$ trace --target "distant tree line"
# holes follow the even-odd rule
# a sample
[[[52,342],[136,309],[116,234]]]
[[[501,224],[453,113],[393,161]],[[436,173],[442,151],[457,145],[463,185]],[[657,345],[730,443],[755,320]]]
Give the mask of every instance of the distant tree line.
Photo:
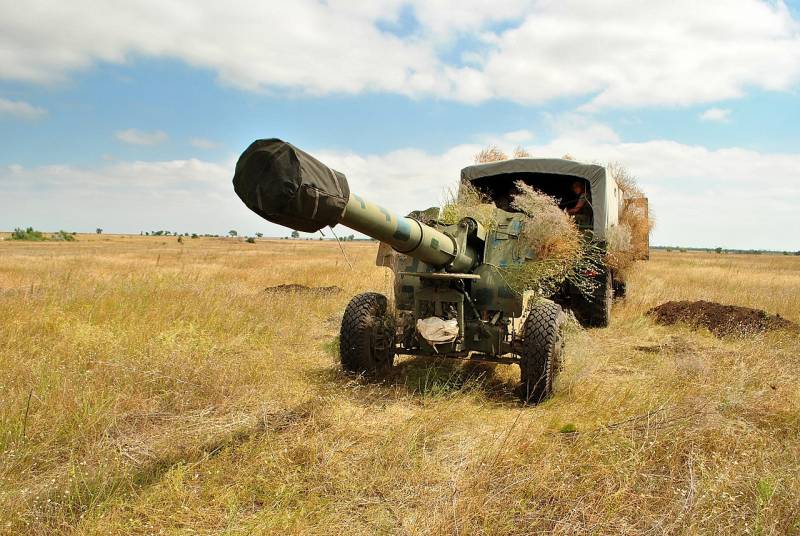
[[[221,235],[217,234],[180,233],[172,231],[159,230],[157,231],[140,231],[140,236],[154,236],[159,237],[172,236],[177,237],[179,243],[183,243],[183,238],[188,237],[192,239],[196,239],[201,237],[208,238],[221,238]],[[264,234],[261,232],[257,232],[252,236],[242,236],[247,243],[255,243],[257,238],[263,238]],[[234,238],[240,237],[239,231],[232,229],[227,232],[227,237]]]
[[[41,241],[49,240],[60,241],[74,241],[77,233],[61,230],[48,236],[44,233],[31,227],[25,228],[15,228],[9,239],[14,240]],[[162,230],[140,231],[140,236],[167,237],[176,237],[181,244],[184,237],[195,239],[202,237],[209,238],[220,238],[220,234],[203,234]],[[322,236],[302,238],[298,231],[293,231],[289,237],[282,237],[282,239],[309,240],[337,240]],[[361,241],[376,242],[371,238],[357,238],[352,234],[338,238],[339,241]],[[256,238],[261,239],[265,233],[257,232],[250,236],[241,237],[248,243],[256,243]],[[240,237],[238,230],[230,229],[227,234],[231,239]],[[98,235],[103,234],[104,230],[99,227],[94,231]]]
[[[800,251],[768,250],[744,249],[728,249],[720,247],[712,248],[689,247],[673,246],[652,246],[651,249],[656,250],[660,250],[670,252],[675,251],[683,253],[688,251],[695,252],[704,252],[720,254],[730,254],[769,255],[782,255],[787,256],[791,255],[800,256]]]

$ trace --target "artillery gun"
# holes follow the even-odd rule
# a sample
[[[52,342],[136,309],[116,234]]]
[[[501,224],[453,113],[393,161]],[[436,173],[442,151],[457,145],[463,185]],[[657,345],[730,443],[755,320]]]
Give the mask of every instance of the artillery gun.
[[[537,403],[550,395],[563,351],[562,328],[565,318],[561,305],[528,292],[520,294],[511,289],[497,267],[529,260],[519,256],[517,245],[524,215],[496,207],[490,230],[469,216],[450,226],[436,220],[436,214],[425,212],[403,217],[350,191],[345,175],[329,168],[299,148],[278,139],[257,140],[240,156],[233,181],[236,193],[250,209],[267,220],[302,232],[315,232],[327,226],[340,224],[381,241],[377,264],[391,267],[396,272],[393,304],[385,295],[369,292],[353,297],[343,315],[340,336],[340,359],[344,370],[375,375],[390,369],[397,354],[447,357],[519,365],[521,372],[520,395],[525,402]],[[477,181],[486,176],[486,167],[472,166],[467,174]]]

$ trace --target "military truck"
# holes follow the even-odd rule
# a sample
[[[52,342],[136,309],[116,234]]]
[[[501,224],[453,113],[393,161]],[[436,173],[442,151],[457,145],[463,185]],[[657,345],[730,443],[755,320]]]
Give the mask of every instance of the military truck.
[[[340,358],[343,369],[372,376],[388,371],[398,354],[441,357],[519,365],[521,373],[520,396],[526,402],[537,403],[550,395],[562,356],[564,314],[561,304],[584,310],[579,313],[591,326],[608,323],[614,275],[607,272],[592,274],[603,282],[595,297],[578,297],[568,286],[549,299],[532,291],[518,293],[511,289],[497,267],[536,260],[518,241],[525,216],[512,210],[508,204],[514,180],[522,180],[558,197],[567,193],[573,180],[587,183],[593,212],[588,228],[600,242],[617,220],[621,193],[602,167],[563,160],[521,159],[471,166],[462,170],[462,180],[470,182],[494,200],[493,225],[488,229],[470,216],[452,225],[438,221],[436,210],[401,216],[350,191],[345,176],[289,143],[273,138],[251,143],[238,160],[233,181],[236,193],[250,209],[269,221],[300,231],[311,232],[340,224],[379,240],[378,265],[391,267],[395,274],[394,299],[372,291],[353,297],[344,311],[340,332]]]
[[[568,209],[579,200],[572,190],[575,182],[581,183],[588,199],[588,210],[585,218],[578,221],[579,227],[603,250],[606,246],[606,242],[615,227],[619,225],[621,214],[628,204],[633,204],[647,215],[647,198],[626,199],[623,191],[602,165],[586,164],[566,159],[516,158],[470,166],[461,170],[461,184],[469,183],[493,201],[499,207],[509,211],[515,182],[520,180],[540,191],[562,201],[562,208]],[[586,327],[606,327],[610,320],[613,297],[623,297],[627,288],[621,275],[609,269],[600,269],[586,275],[595,278],[598,284],[593,295],[587,295],[568,283],[550,298],[573,312],[580,323]],[[637,237],[635,254],[638,259],[647,259],[649,254],[649,236]]]

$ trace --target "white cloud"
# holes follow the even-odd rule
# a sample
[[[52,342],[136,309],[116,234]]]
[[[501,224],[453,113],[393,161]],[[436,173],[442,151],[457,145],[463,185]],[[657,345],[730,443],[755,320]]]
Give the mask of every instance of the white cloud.
[[[509,132],[503,135],[503,139],[511,143],[522,143],[529,142],[534,139],[534,135],[531,131],[524,129]]]
[[[558,97],[594,95],[587,108],[615,106],[682,105],[738,97],[750,86],[775,90],[792,88],[800,79],[800,36],[797,23],[783,5],[750,0],[715,0],[698,3],[693,0],[678,0],[667,2],[562,0],[557,2],[537,2],[532,14],[528,15],[520,26],[500,35],[495,48],[487,52],[482,69],[493,93],[524,102],[538,102]]]
[[[190,145],[196,148],[207,150],[215,149],[221,147],[220,143],[208,139],[202,138],[194,138],[189,141]]]
[[[723,122],[728,122],[730,118],[731,113],[731,109],[715,108],[709,108],[700,114],[699,118],[704,121]]]
[[[790,90],[800,82],[800,26],[783,3],[754,0],[676,0],[671,2],[548,0],[449,1],[393,0],[358,2],[350,0],[274,2],[176,0],[171,2],[116,2],[34,0],[0,6],[0,78],[49,83],[98,62],[122,62],[133,56],[177,58],[195,66],[215,70],[222,82],[250,90],[288,90],[312,95],[377,91],[476,102],[496,98],[536,104],[553,98],[576,97],[588,99],[587,109],[615,106],[686,105],[741,97],[747,89]],[[397,20],[404,6],[412,6],[419,25],[411,35],[401,37],[379,30],[379,22]],[[469,65],[459,65],[448,59],[463,39],[470,44],[460,55]]]
[[[162,229],[183,232],[204,232],[225,233],[233,223],[250,232],[263,228],[254,213],[251,217],[233,192],[231,185],[233,162],[213,163],[193,159],[155,162],[127,161],[94,168],[60,165],[0,169],[0,184],[8,203],[0,215],[0,229],[31,225],[47,230],[66,229],[86,232],[101,226],[109,232],[135,232]]]
[[[7,116],[31,120],[40,118],[45,116],[47,112],[44,108],[38,107],[24,101],[17,101],[0,98],[0,117]]]
[[[126,129],[128,130],[117,131],[114,136],[119,140],[127,144],[148,146],[162,143],[168,140],[168,135],[164,132],[159,130],[150,132],[143,131],[136,129]]]
[[[796,228],[797,203],[800,198],[800,154],[765,153],[739,148],[712,149],[665,140],[626,142],[605,126],[575,115],[551,119],[554,135],[549,142],[527,146],[533,156],[552,157],[570,153],[586,161],[620,161],[636,174],[648,195],[658,221],[654,239],[655,244],[689,245],[800,250],[800,236],[786,231]],[[271,236],[288,234],[286,230],[262,221],[242,205],[231,188],[234,160],[221,163],[187,160],[151,162],[122,162],[92,169],[71,166],[9,167],[0,170],[0,186],[9,207],[0,214],[0,229],[28,225],[52,229],[91,230],[98,226],[117,231],[133,231],[163,228],[178,231],[222,233],[233,227],[247,233],[259,231]],[[462,143],[436,155],[413,148],[372,155],[307,148],[324,163],[347,174],[351,190],[401,213],[440,204],[447,188],[457,184],[460,170],[482,146]],[[515,144],[501,134],[493,141],[509,152]]]

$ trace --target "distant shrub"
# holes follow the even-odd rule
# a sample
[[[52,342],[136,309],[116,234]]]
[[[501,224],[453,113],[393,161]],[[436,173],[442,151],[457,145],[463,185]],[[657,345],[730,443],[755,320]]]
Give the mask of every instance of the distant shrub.
[[[25,229],[19,228],[15,228],[10,237],[11,240],[40,241],[52,240],[55,241],[75,241],[76,233],[61,230],[47,237],[40,231],[36,230],[31,227]]]
[[[194,239],[198,238],[198,235],[196,233],[192,233],[191,238]]]
[[[42,241],[46,240],[46,239],[42,232],[35,230],[31,227],[25,229],[19,228],[15,228],[10,237],[13,240]]]
[[[257,240],[253,237],[248,237],[246,240],[247,243],[255,243],[256,241]]]
[[[51,236],[51,240],[58,241],[76,241],[74,233],[70,233],[63,230],[61,230]]]

